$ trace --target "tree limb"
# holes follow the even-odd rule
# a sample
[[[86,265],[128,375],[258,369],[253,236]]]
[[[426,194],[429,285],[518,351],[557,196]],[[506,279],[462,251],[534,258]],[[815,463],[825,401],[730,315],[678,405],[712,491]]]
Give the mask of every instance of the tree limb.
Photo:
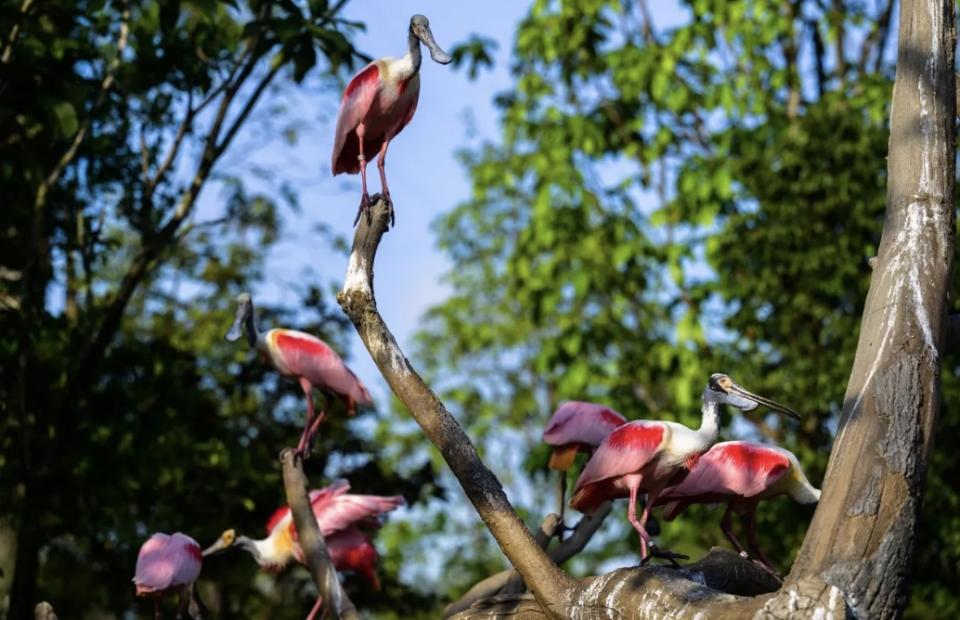
[[[514,588],[518,585],[522,585],[522,580],[515,569],[507,569],[486,578],[471,587],[461,598],[447,606],[444,611],[444,617],[449,617],[466,609],[479,600],[500,594],[515,593]],[[572,535],[549,550],[548,555],[558,566],[581,551],[592,538],[612,509],[612,504],[608,501],[592,515],[584,515],[575,527]],[[549,525],[546,520],[537,534],[538,544],[545,533],[544,528]]]
[[[730,550],[713,548],[702,560],[680,569],[653,566],[619,569],[602,576],[577,581],[576,607],[567,615],[578,618],[683,619],[739,620],[743,618],[810,617],[814,616],[814,605],[810,593],[822,591],[824,584],[811,582],[796,586],[782,598],[766,594],[779,587],[779,582],[767,571]],[[476,601],[472,606],[448,618],[459,620],[476,620],[481,618],[542,619],[546,617],[536,601],[528,595],[499,595]],[[823,617],[843,617],[843,597],[836,596],[831,605],[822,606]]]
[[[576,582],[558,568],[538,545],[511,505],[498,479],[483,463],[472,442],[455,419],[412,367],[377,310],[373,287],[373,264],[380,241],[389,224],[388,208],[384,200],[378,195],[373,197],[372,220],[370,224],[362,217],[356,231],[344,285],[337,298],[343,310],[352,321],[378,368],[396,395],[405,405],[431,442],[436,446],[503,552],[520,574],[546,613],[554,616],[560,613],[567,595]]]
[[[329,555],[314,514],[308,497],[307,480],[302,467],[302,460],[296,456],[293,448],[285,448],[281,454],[282,471],[287,502],[290,507],[300,544],[309,571],[326,608],[334,618],[341,618],[345,620],[360,619],[357,610],[344,591]]]

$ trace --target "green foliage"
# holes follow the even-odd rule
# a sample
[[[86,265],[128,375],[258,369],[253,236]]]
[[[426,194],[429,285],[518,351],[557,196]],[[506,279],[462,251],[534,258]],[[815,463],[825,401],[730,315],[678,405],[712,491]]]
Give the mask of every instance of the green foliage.
[[[822,479],[852,360],[870,272],[866,260],[876,253],[884,209],[888,104],[892,84],[891,35],[880,15],[865,5],[845,4],[692,1],[681,3],[682,18],[677,26],[659,30],[639,2],[627,0],[537,0],[517,30],[512,66],[514,89],[496,97],[501,109],[502,139],[461,154],[473,183],[472,197],[436,222],[440,245],[456,266],[447,276],[454,294],[432,310],[420,335],[421,355],[487,454],[504,454],[504,436],[515,438],[526,458],[527,493],[512,498],[530,510],[535,523],[552,505],[538,433],[551,411],[566,398],[603,401],[633,418],[662,418],[697,424],[700,392],[710,371],[728,371],[743,384],[797,407],[805,416],[799,426],[751,414],[726,421],[723,437],[742,436],[776,441],[797,453],[813,483]],[[957,464],[942,450],[934,456],[917,564],[917,592],[911,613],[917,617],[956,615],[958,566],[949,541],[957,535],[952,515],[959,496],[948,486]],[[812,513],[780,499],[760,508],[761,544],[778,565],[788,567]],[[666,544],[691,554],[724,542],[714,513],[693,509],[663,531]],[[596,571],[601,561],[634,552],[635,536],[617,523],[611,535],[572,564],[576,570]],[[957,429],[945,414],[937,445],[949,444]],[[944,372],[945,405],[957,388],[956,372]]]
[[[303,419],[302,393],[294,382],[277,378],[245,347],[225,343],[223,335],[233,319],[235,294],[266,284],[265,257],[284,232],[284,205],[298,202],[282,179],[257,178],[217,161],[275,88],[293,88],[313,72],[328,76],[365,58],[351,44],[352,33],[362,25],[344,21],[328,2],[105,2],[32,3],[26,15],[10,2],[2,10],[4,60],[0,64],[0,195],[4,196],[0,253],[0,481],[0,519],[18,532],[17,571],[0,578],[4,595],[17,579],[9,616],[22,618],[38,599],[51,600],[61,618],[116,617],[151,612],[152,602],[136,600],[130,582],[139,546],[152,531],[184,531],[206,545],[229,526],[259,538],[268,515],[283,501],[277,452],[297,438]],[[314,589],[303,571],[294,569],[279,577],[262,575],[248,556],[237,554],[208,559],[199,588],[220,617],[301,618],[313,603]],[[411,504],[436,491],[431,467],[399,474],[378,459],[379,447],[335,406],[307,472],[319,487],[326,473],[346,476],[360,492],[403,493]],[[281,325],[315,333],[343,352],[348,325],[332,298],[332,285],[302,286],[297,306],[259,304],[261,327]],[[400,537],[387,537],[381,593],[371,594],[348,578],[348,586],[365,609],[390,616],[432,606],[432,599],[398,583]],[[217,196],[223,207],[213,213],[192,214],[191,184]],[[115,70],[113,84],[104,90],[104,79]]]

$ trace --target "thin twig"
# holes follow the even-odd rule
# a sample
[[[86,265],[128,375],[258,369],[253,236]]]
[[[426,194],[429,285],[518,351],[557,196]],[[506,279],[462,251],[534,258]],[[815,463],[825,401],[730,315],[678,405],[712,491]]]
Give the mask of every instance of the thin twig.
[[[303,551],[307,566],[327,611],[333,618],[352,619],[360,619],[356,609],[343,589],[326,547],[310,503],[307,489],[308,483],[302,467],[302,461],[292,448],[286,448],[281,454],[282,471],[287,502],[290,507],[300,546]]]
[[[13,46],[19,33],[20,25],[19,23],[15,23],[11,29],[10,33],[8,36],[2,56],[0,56],[0,63],[4,64],[8,64],[11,58]],[[34,0],[24,0],[20,8],[20,12],[22,16],[25,16],[29,9],[33,1]]]
[[[35,200],[35,209],[41,209],[45,205],[47,194],[57,182],[65,169],[75,157],[89,129],[93,118],[105,99],[112,86],[128,41],[130,14],[129,6],[124,3],[119,34],[117,42],[117,51],[114,58],[110,63],[106,74],[101,84],[97,98],[89,114],[68,148],[57,163],[38,188]]]

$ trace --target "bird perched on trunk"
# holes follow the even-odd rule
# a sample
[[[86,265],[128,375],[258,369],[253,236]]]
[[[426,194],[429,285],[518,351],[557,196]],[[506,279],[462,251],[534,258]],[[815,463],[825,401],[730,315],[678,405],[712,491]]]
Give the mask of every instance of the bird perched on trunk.
[[[719,428],[720,404],[729,404],[747,412],[762,404],[773,410],[795,418],[800,416],[791,409],[745,390],[726,375],[717,373],[711,376],[702,396],[702,419],[700,428],[695,430],[674,422],[640,420],[629,422],[615,429],[601,444],[587,463],[576,484],[571,506],[585,513],[592,513],[605,501],[621,497],[629,497],[628,519],[641,538],[642,561],[647,561],[651,555],[648,548],[654,546],[645,526],[650,510],[665,487],[678,483],[697,460],[715,442]],[[637,495],[647,492],[647,503],[639,520],[636,516]]]
[[[593,403],[577,401],[570,401],[562,404],[551,417],[541,437],[546,444],[553,446],[548,464],[549,468],[559,472],[558,485],[559,515],[563,520],[565,503],[566,473],[571,467],[578,453],[592,454],[593,450],[615,429],[627,421],[625,417],[608,407]]]
[[[733,533],[730,522],[732,513],[745,514],[747,521],[748,544],[762,565],[772,573],[777,572],[759,547],[756,534],[755,514],[759,501],[785,494],[801,504],[818,503],[821,492],[810,484],[794,454],[782,448],[746,441],[731,441],[716,444],[700,457],[681,482],[662,491],[656,503],[665,505],[664,518],[671,521],[690,505],[696,503],[726,503],[726,508],[720,522],[722,531],[741,555],[749,557],[746,550]]]
[[[362,195],[355,223],[364,212],[369,220],[371,207],[366,182],[366,160],[379,155],[378,164],[382,195],[390,210],[392,226],[394,220],[393,206],[385,175],[385,157],[390,142],[411,120],[416,110],[420,89],[421,43],[427,46],[433,61],[447,65],[452,59],[435,42],[428,20],[424,15],[414,15],[410,19],[407,54],[400,58],[385,57],[372,62],[359,71],[349,82],[344,92],[338,116],[332,159],[332,175],[344,173],[361,175]]]
[[[346,480],[339,480],[324,489],[311,491],[309,495],[312,509],[336,570],[352,571],[365,578],[374,589],[379,589],[380,584],[375,571],[377,555],[370,539],[360,531],[360,527],[376,529],[382,525],[381,516],[404,504],[402,496],[386,496],[349,494],[350,486]],[[278,572],[294,560],[304,565],[306,560],[299,542],[290,507],[284,506],[275,511],[268,520],[266,527],[268,537],[258,540],[237,534],[234,529],[227,529],[216,542],[202,552],[206,556],[232,548],[245,549],[264,570]],[[313,618],[321,608],[322,599],[318,599],[308,618]]]
[[[176,592],[179,596],[178,617],[185,617],[191,600],[193,584],[198,579],[201,569],[202,553],[199,545],[193,538],[179,532],[170,535],[163,533],[154,533],[141,547],[138,554],[133,581],[136,587],[137,596],[155,596],[155,617],[160,619],[159,598],[167,593]]]
[[[225,337],[230,342],[236,341],[245,336],[250,346],[258,351],[264,360],[271,365],[282,375],[297,378],[305,395],[307,404],[307,417],[305,427],[297,448],[298,454],[303,455],[307,452],[314,436],[325,415],[325,410],[315,416],[312,390],[316,388],[330,397],[338,397],[346,402],[348,413],[354,413],[356,406],[372,405],[372,398],[363,384],[345,364],[336,352],[319,338],[301,331],[279,328],[272,329],[263,334],[257,333],[252,298],[247,292],[236,297],[237,309],[235,321]]]

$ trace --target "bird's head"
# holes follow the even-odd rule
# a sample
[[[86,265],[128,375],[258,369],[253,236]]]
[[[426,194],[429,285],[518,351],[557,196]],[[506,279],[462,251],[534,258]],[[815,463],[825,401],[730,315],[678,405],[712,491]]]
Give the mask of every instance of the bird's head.
[[[434,39],[428,20],[424,15],[416,14],[411,17],[410,26],[410,30],[429,50],[432,59],[439,64],[448,64],[452,61],[452,57],[445,53],[439,46]]]
[[[244,332],[244,326],[247,321],[252,320],[253,308],[252,296],[245,292],[240,294],[236,298],[237,308],[234,322],[225,336],[226,341],[233,342],[241,338]]]
[[[237,540],[237,536],[234,529],[228,529],[222,533],[220,537],[215,542],[202,552],[202,556],[206,557],[231,548]]]
[[[744,411],[751,411],[759,405],[763,405],[774,411],[799,420],[801,416],[793,410],[772,400],[755,394],[745,389],[733,381],[728,375],[721,373],[714,373],[709,380],[703,396],[705,401],[723,403],[736,407]]]

